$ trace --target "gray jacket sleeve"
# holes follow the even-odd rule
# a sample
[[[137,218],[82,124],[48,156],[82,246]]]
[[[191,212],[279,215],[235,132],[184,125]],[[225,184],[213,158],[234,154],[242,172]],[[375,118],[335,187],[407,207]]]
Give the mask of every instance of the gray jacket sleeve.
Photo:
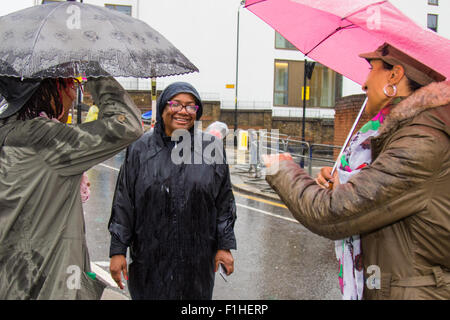
[[[33,136],[37,138],[31,143],[42,155],[45,163],[61,175],[74,175],[82,173],[97,164],[113,156],[141,136],[143,132],[140,117],[140,112],[128,94],[113,77],[92,79],[88,81],[86,88],[91,94],[95,103],[99,108],[99,115],[98,120],[74,126],[58,123],[42,118],[37,118],[30,123],[29,131],[37,133]]]

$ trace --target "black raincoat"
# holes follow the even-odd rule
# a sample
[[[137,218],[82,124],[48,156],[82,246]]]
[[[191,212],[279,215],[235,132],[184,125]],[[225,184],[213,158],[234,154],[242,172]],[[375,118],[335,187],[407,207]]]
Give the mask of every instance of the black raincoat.
[[[178,93],[190,93],[195,96],[200,107],[197,119],[201,116],[201,104],[197,90],[185,83],[175,83],[165,90],[158,101],[157,120],[154,131],[145,134],[128,148],[126,157],[120,171],[114,197],[109,228],[111,235],[110,256],[121,254],[125,255],[128,246],[132,260],[129,269],[129,290],[133,299],[211,299],[214,285],[214,258],[218,249],[236,249],[234,226],[236,215],[235,202],[231,186],[229,170],[222,148],[220,154],[221,161],[211,162],[211,158],[205,150],[216,138],[191,128],[190,133],[190,159],[180,164],[176,164],[171,157],[172,149],[181,146],[165,135],[161,115],[168,100]],[[203,156],[200,164],[196,164],[199,156]],[[201,142],[194,148],[194,141]]]

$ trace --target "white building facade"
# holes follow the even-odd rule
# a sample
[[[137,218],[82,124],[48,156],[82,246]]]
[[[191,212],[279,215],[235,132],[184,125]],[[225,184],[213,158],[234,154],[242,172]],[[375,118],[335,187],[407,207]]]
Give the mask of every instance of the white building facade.
[[[238,108],[253,109],[271,109],[274,116],[301,117],[302,112],[301,88],[303,81],[303,68],[305,57],[301,52],[293,48],[268,25],[249,11],[242,7],[240,0],[85,0],[82,2],[102,6],[108,6],[142,20],[158,31],[177,47],[186,57],[198,67],[199,73],[157,79],[157,89],[163,89],[173,81],[186,81],[192,83],[199,91],[204,100],[220,100],[222,108],[234,108],[237,88]],[[362,93],[361,86],[323,66],[316,64],[311,81],[311,98],[308,102],[308,111],[307,116],[332,118],[335,114],[333,108],[336,97]],[[390,2],[421,26],[433,28],[442,36],[450,39],[450,0],[390,0]],[[42,0],[13,0],[1,2],[0,16],[34,5],[42,4]],[[120,82],[128,89],[150,90],[150,79],[121,78]],[[238,11],[239,13],[239,46],[237,40]]]

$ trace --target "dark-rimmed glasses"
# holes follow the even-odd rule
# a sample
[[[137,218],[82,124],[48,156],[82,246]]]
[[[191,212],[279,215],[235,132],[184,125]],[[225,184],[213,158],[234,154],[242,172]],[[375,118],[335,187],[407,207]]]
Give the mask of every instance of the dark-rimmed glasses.
[[[168,101],[167,103],[172,111],[175,112],[180,112],[184,107],[189,114],[195,114],[198,110],[199,106],[195,105],[184,105],[176,101]]]

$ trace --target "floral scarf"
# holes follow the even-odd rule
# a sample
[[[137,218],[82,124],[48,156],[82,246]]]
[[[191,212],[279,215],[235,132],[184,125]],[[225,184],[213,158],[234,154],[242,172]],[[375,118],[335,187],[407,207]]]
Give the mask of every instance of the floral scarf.
[[[362,300],[364,281],[364,273],[361,252],[361,244],[359,235],[354,235],[344,239],[335,241],[335,246],[336,256],[339,262],[339,283],[341,291],[344,300]],[[342,184],[347,182],[352,176],[371,163],[371,159],[370,138],[376,136],[379,128],[388,114],[392,105],[391,104],[384,108],[373,118],[368,122],[352,137],[340,160],[340,165],[338,169],[339,182]],[[396,98],[394,104],[399,102]]]

